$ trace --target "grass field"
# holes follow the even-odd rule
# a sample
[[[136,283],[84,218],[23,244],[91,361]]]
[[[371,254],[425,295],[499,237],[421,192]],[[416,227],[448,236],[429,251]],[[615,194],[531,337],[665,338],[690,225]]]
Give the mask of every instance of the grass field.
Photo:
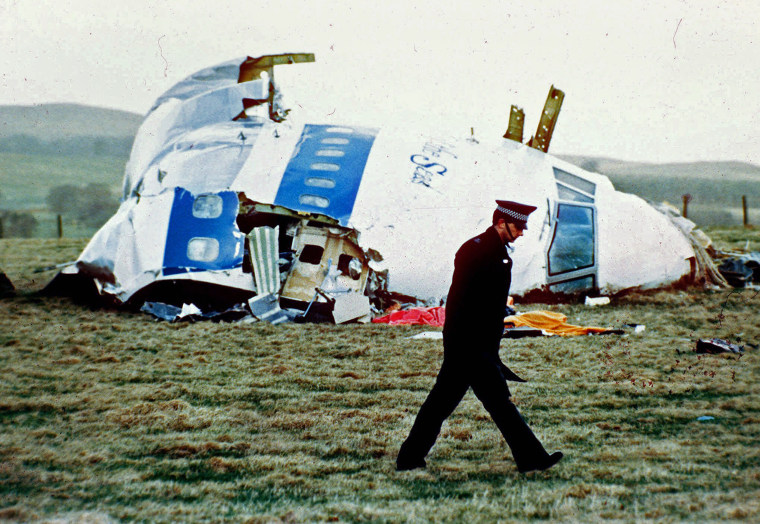
[[[760,349],[760,296],[756,290],[701,290],[635,293],[602,307],[532,304],[518,310],[549,309],[565,313],[572,323],[617,327],[629,322],[647,325],[643,334],[524,339],[502,343],[502,358],[530,382],[511,386],[516,403],[550,451],[562,450],[567,457],[548,472],[519,475],[497,430],[471,392],[446,424],[424,471],[394,472],[394,457],[432,383],[442,357],[440,342],[408,339],[425,327],[174,323],[158,322],[146,315],[90,308],[36,294],[52,275],[32,269],[75,259],[85,240],[0,240],[0,264],[19,290],[17,296],[0,300],[0,520],[89,519],[161,522],[440,521],[749,521],[760,521]],[[707,231],[720,248],[760,250],[760,229],[725,228]],[[744,355],[698,355],[692,351],[697,339],[715,337],[748,344]]]

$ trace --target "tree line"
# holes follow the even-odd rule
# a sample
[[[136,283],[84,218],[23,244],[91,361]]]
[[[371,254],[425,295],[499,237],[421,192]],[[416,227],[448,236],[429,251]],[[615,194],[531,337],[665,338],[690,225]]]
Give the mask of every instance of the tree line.
[[[47,209],[52,213],[59,215],[91,228],[97,228],[104,224],[115,212],[119,206],[119,200],[107,184],[99,183],[90,183],[84,186],[66,185],[57,186],[51,189],[46,198]],[[33,236],[39,224],[38,220],[31,212],[2,209],[2,194],[0,194],[0,237],[18,237],[27,238]]]

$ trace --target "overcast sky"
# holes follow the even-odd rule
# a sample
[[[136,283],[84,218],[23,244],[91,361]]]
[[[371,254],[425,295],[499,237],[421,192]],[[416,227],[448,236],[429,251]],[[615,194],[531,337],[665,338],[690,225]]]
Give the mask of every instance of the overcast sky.
[[[526,138],[533,133],[549,88],[553,84],[567,93],[549,152],[564,154],[585,154],[639,161],[741,160],[760,165],[760,92],[760,48],[758,44],[760,3],[748,1],[589,1],[431,1],[224,1],[0,0],[0,105],[69,102],[122,109],[144,114],[161,93],[194,71],[237,57],[286,52],[314,52],[317,64],[284,66],[275,71],[279,82],[290,91],[290,99],[336,121],[365,117],[372,122],[425,122],[442,130],[466,133],[474,126],[476,136],[504,134],[511,103],[526,111]]]

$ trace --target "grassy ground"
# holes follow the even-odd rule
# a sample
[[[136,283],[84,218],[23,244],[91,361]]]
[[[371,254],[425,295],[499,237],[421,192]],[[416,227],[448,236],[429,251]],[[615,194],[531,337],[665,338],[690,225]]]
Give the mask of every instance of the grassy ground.
[[[84,245],[84,240],[0,240],[0,264],[19,290],[18,296],[0,302],[0,519],[25,521],[86,515],[105,520],[250,522],[281,521],[496,521],[549,520],[696,521],[760,520],[760,360],[757,347],[747,346],[744,355],[698,355],[692,351],[698,338],[715,337],[755,344],[760,343],[760,296],[753,290],[637,293],[600,308],[532,305],[523,309],[549,309],[564,312],[572,323],[616,327],[629,322],[647,325],[643,334],[527,339],[502,343],[502,358],[530,382],[512,386],[515,401],[549,450],[563,450],[567,458],[548,472],[519,475],[494,424],[470,392],[447,423],[423,471],[395,473],[394,457],[433,381],[442,356],[440,342],[407,338],[428,328],[379,326],[176,324],[157,322],[145,315],[91,309],[34,294],[51,275],[32,273],[32,268],[73,260]],[[709,232],[720,247],[760,249],[760,231],[731,228]]]

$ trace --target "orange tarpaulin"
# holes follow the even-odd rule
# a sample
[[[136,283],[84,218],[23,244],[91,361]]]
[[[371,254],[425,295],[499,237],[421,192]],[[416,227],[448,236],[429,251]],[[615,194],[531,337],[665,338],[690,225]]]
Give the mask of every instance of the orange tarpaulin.
[[[579,326],[567,324],[567,317],[561,313],[539,310],[506,317],[504,320],[506,326],[520,327],[525,326],[540,329],[547,333],[565,336],[584,335],[594,333],[604,333],[610,331],[609,328]]]
[[[610,332],[609,328],[570,325],[567,321],[567,317],[561,313],[539,310],[506,317],[504,321],[506,327],[520,327],[525,326],[543,330],[547,334],[566,336],[585,335],[595,333],[603,333]],[[372,320],[373,323],[385,323],[391,325],[427,325],[439,327],[443,326],[445,319],[445,306],[431,307],[412,308],[404,310],[397,310]]]
[[[413,325],[428,325],[440,327],[443,326],[445,319],[445,309],[442,305],[437,307],[415,308],[394,311],[389,314],[373,319],[372,323],[386,323],[390,325],[410,324]]]

